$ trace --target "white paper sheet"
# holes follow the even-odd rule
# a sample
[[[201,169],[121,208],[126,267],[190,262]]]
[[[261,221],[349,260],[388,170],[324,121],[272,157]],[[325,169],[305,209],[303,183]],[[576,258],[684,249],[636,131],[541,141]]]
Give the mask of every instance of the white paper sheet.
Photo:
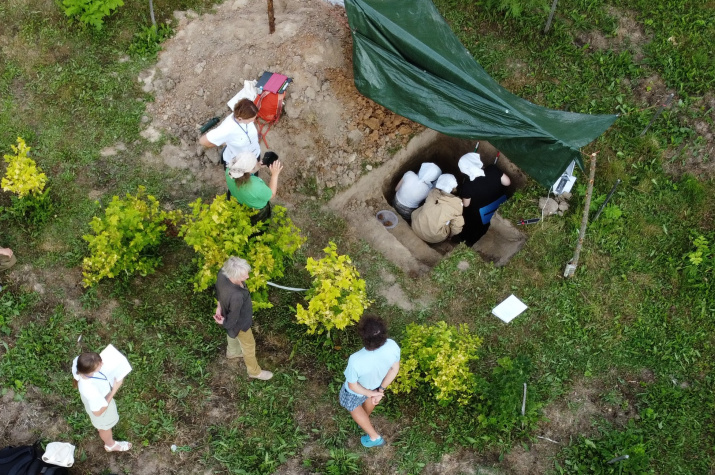
[[[506,323],[508,323],[529,307],[512,294],[506,299],[492,310],[492,313],[497,317]]]
[[[121,380],[132,371],[132,367],[126,357],[111,344],[109,344],[100,354],[103,364],[102,371],[110,382],[113,384],[114,379]]]

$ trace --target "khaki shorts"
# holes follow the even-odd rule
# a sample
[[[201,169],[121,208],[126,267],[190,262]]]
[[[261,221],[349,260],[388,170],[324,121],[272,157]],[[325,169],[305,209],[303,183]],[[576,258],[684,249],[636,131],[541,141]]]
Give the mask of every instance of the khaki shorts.
[[[104,413],[100,416],[96,416],[85,406],[86,411],[89,416],[93,426],[97,429],[102,430],[108,430],[113,428],[118,423],[119,419],[116,403],[114,399],[112,399]],[[85,402],[83,397],[83,403]]]

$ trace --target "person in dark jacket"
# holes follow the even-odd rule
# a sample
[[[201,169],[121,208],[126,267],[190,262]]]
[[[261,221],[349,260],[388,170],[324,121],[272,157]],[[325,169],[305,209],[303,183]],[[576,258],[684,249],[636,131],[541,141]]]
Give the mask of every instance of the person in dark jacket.
[[[245,282],[249,277],[250,267],[246,260],[236,257],[229,257],[218,274],[216,285],[216,297],[218,301],[214,320],[225,328],[227,332],[227,359],[244,358],[249,377],[264,380],[270,380],[273,376],[273,372],[262,370],[257,361],[255,354],[255,341],[251,329],[252,321],[252,303],[250,294],[246,287]]]

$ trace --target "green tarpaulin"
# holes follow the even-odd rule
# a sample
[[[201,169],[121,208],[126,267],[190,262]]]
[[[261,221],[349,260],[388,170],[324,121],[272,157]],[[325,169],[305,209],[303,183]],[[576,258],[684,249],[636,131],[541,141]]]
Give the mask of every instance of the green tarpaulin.
[[[394,112],[447,135],[461,138],[488,140],[512,161],[541,184],[550,188],[574,159],[583,168],[580,149],[602,134],[617,119],[616,115],[591,115],[552,110],[531,103],[508,92],[486,73],[458,40],[430,0],[344,0],[352,33],[355,85],[361,93]]]

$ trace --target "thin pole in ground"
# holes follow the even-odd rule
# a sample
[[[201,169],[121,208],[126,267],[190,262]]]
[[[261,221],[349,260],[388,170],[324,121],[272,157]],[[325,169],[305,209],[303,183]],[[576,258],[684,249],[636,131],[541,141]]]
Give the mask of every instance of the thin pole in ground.
[[[557,6],[558,0],[553,0],[553,1],[546,25],[544,29],[544,34],[548,33],[549,29],[550,29],[553,17]]]
[[[153,0],[149,0],[150,11],[150,15],[152,23],[153,26],[156,27],[155,15],[154,14]]]
[[[586,196],[582,221],[577,244],[572,260],[567,264],[564,273],[564,277],[568,278],[573,276],[576,270],[585,235],[588,222],[589,213],[595,175],[596,163],[596,157],[599,152],[593,152],[591,156],[589,179]]]
[[[656,120],[665,108],[669,107],[674,97],[674,93],[670,93],[666,99],[661,105],[656,112],[651,120],[646,127],[641,133],[640,136],[644,136],[647,131]]]
[[[275,32],[275,22],[274,9],[273,0],[267,0],[268,22],[269,20],[269,33],[272,34]]]
[[[618,178],[616,182],[607,196],[605,200],[597,212],[593,220],[594,223],[598,218],[616,190],[616,189],[621,182],[622,181]]]

